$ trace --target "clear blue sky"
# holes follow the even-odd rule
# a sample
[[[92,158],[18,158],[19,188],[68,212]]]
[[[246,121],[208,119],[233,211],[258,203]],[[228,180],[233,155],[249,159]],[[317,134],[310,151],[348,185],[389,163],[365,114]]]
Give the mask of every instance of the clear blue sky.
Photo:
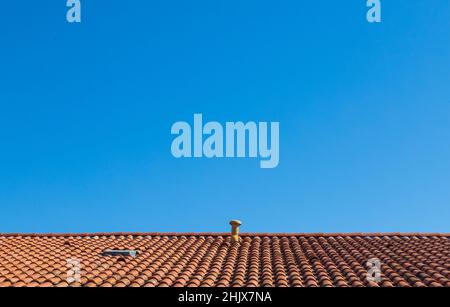
[[[0,4],[0,232],[202,231],[229,231],[228,219],[242,219],[244,232],[450,232],[450,0],[382,1],[382,24],[369,24],[366,20],[366,1],[233,0],[151,1],[82,1],[82,24],[67,24],[65,1],[8,1]],[[195,112],[203,113],[204,120],[231,121],[280,121],[280,163],[277,169],[262,170],[257,160],[176,160],[170,153],[172,123],[181,120],[191,120]]]

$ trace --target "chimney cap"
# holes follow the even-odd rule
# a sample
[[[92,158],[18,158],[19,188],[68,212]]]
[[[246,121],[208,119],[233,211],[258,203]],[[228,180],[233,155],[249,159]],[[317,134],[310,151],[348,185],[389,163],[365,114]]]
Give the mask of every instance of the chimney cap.
[[[232,220],[228,223],[230,223],[230,225],[234,226],[238,226],[242,225],[242,222],[239,220]]]

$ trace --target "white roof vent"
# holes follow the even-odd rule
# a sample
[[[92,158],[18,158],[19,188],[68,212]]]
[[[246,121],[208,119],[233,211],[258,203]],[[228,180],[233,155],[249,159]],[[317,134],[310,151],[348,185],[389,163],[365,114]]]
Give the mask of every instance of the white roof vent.
[[[118,250],[108,249],[104,251],[103,251],[102,255],[105,256],[127,256],[136,257],[138,253],[138,251],[134,250]]]

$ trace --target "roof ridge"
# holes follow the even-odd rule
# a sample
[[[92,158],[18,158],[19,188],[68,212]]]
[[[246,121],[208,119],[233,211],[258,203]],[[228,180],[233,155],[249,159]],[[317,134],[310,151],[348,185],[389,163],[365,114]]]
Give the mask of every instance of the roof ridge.
[[[74,237],[115,236],[229,236],[231,233],[225,232],[99,232],[97,233],[92,233],[0,233],[0,237]],[[410,233],[394,232],[378,233],[350,232],[348,233],[241,233],[240,236],[245,237],[300,237],[298,236],[307,237],[355,237],[359,236],[364,237],[401,236],[441,237],[450,237],[450,233],[424,233],[414,232]]]

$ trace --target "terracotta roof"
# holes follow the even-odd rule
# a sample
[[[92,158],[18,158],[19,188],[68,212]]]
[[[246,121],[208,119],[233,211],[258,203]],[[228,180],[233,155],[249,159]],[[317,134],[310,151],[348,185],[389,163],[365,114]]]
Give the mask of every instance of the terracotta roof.
[[[229,234],[199,233],[178,234],[174,233],[104,233],[100,234],[0,234],[0,286],[203,286],[229,286],[233,287],[256,286],[282,287],[287,286],[330,286],[334,287],[355,286],[445,286],[450,287],[450,234],[242,234],[239,243],[231,243]],[[368,281],[368,260],[378,258],[381,264],[381,282]],[[107,249],[120,250],[134,250],[138,252],[138,256],[106,256],[102,253]],[[68,260],[79,260],[79,276],[72,263],[68,264]]]

